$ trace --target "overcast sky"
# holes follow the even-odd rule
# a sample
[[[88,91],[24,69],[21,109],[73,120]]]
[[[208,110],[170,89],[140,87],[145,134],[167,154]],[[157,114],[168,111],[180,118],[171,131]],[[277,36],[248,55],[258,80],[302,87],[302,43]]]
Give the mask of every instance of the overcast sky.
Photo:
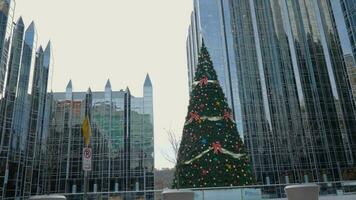
[[[64,92],[68,80],[72,78],[74,91],[85,91],[90,86],[93,91],[98,90],[103,91],[107,79],[110,78],[113,90],[125,89],[128,85],[134,96],[142,96],[143,84],[146,73],[150,74],[153,85],[154,97],[155,141],[156,168],[169,167],[174,166],[163,158],[162,152],[170,150],[165,130],[170,129],[181,135],[187,109],[188,97],[188,88],[185,44],[192,8],[192,0],[58,0],[16,0],[15,21],[21,14],[27,27],[34,19],[38,34],[38,45],[46,45],[49,39],[53,45],[54,67],[52,83],[53,91]]]

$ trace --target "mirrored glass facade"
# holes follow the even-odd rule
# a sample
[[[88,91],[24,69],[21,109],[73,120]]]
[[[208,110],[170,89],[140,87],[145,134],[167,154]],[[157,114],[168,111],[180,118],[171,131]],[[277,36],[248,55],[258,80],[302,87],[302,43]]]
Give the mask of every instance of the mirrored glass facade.
[[[218,42],[222,40],[226,41],[225,50],[220,49],[220,53],[232,46],[234,52],[223,58],[233,60],[229,71],[225,70],[223,65],[213,59],[215,70],[229,72],[230,76],[218,74],[221,84],[225,83],[228,76],[232,80],[236,79],[236,84],[231,85],[237,92],[230,96],[238,102],[234,105],[240,117],[235,118],[241,126],[239,130],[242,135],[249,152],[256,178],[262,184],[285,183],[318,182],[356,179],[355,173],[356,145],[356,125],[355,106],[347,77],[347,70],[331,5],[329,0],[310,0],[306,1],[282,0],[269,1],[251,0],[217,0],[217,1],[201,1],[199,5],[195,1],[195,9],[193,15],[194,22],[190,25],[187,43],[189,75],[194,74],[194,67],[197,63],[195,53],[203,37],[207,44],[208,49],[214,58],[215,48],[219,48]],[[225,28],[220,25],[212,28],[208,26],[214,21],[222,23],[221,16],[225,16]],[[206,12],[206,16],[214,18],[205,23],[202,15],[197,14],[198,9],[200,14]],[[200,24],[199,34],[193,31],[194,23]],[[211,6],[223,13],[217,17]],[[225,31],[223,35],[216,27],[222,27]],[[213,2],[219,5],[209,5]]]
[[[12,0],[0,0],[0,96],[2,99],[3,95],[7,70],[9,51],[11,41],[11,37],[13,24],[13,18],[15,6],[15,2]]]
[[[154,164],[153,125],[152,90],[151,82],[148,75],[144,83],[143,97],[136,97],[132,96],[129,89],[117,91],[112,91],[110,82],[108,80],[104,91],[73,92],[71,82],[67,85],[66,93],[52,93],[52,103],[50,111],[49,128],[47,147],[47,170],[44,181],[43,193],[68,193],[84,191],[84,173],[82,169],[82,149],[84,145],[81,129],[85,114],[89,115],[92,129],[91,147],[93,151],[92,171],[88,172],[89,186],[89,192],[101,192],[153,190],[154,178],[153,174]],[[143,193],[140,195],[149,199],[154,198],[152,193]]]
[[[352,47],[352,51],[355,58],[356,58],[356,1],[352,0],[337,0],[340,1],[347,29],[347,31]]]
[[[27,199],[32,194],[38,193],[39,184],[39,180],[42,168],[41,163],[42,155],[41,149],[47,135],[42,132],[48,127],[48,120],[45,120],[46,116],[47,101],[47,88],[49,76],[48,72],[51,67],[51,46],[49,42],[44,51],[40,47],[36,53],[36,47],[37,39],[35,27],[33,22],[26,28],[21,17],[14,23],[11,37],[11,41],[7,48],[9,52],[6,64],[3,92],[0,101],[0,199]],[[0,9],[8,4],[1,2]]]
[[[238,86],[236,68],[235,53],[233,43],[231,18],[232,17],[229,11],[229,1],[213,0],[214,1],[198,0],[194,0],[194,11],[191,16],[191,24],[189,28],[189,34],[187,40],[187,48],[189,85],[191,86],[194,79],[194,72],[197,66],[198,58],[198,54],[203,38],[205,44],[209,49],[210,54],[221,85],[227,99],[228,104],[232,108],[234,117],[240,134],[243,134],[243,127],[241,123],[241,114],[238,90]]]
[[[340,37],[341,46],[345,61],[349,78],[352,91],[354,96],[354,101],[356,105],[356,1],[342,0],[335,0],[330,2],[332,7],[337,29]]]

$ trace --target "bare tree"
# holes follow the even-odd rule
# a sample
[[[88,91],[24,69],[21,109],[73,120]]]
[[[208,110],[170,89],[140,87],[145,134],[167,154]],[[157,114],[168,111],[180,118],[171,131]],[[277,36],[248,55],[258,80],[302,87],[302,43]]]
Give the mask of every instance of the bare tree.
[[[181,141],[180,140],[174,132],[170,129],[166,131],[168,137],[168,141],[170,145],[170,147],[173,153],[173,155],[172,155],[167,152],[162,152],[162,154],[166,160],[172,163],[172,164],[176,164],[177,160],[178,154],[180,143]]]

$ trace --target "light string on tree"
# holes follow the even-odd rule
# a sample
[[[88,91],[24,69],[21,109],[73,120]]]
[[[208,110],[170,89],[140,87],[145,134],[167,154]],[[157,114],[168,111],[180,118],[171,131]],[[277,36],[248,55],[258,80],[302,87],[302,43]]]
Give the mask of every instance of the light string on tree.
[[[218,142],[214,142],[211,147],[201,153],[190,160],[182,163],[186,164],[190,164],[194,161],[200,158],[204,155],[208,153],[209,151],[213,150],[215,154],[223,153],[224,154],[229,155],[234,158],[236,159],[240,159],[242,157],[247,155],[245,154],[237,154],[223,148],[222,148],[220,143]]]

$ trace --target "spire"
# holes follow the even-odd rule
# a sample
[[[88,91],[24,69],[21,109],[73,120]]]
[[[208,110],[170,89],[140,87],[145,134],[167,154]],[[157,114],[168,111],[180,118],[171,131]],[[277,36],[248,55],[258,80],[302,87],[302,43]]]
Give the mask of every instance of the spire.
[[[24,26],[24,23],[21,15],[16,23],[16,26]]]
[[[43,60],[44,64],[43,62],[44,67],[46,67],[48,69],[50,65],[51,53],[51,41],[48,41],[47,45],[44,52],[44,62]]]
[[[111,101],[111,93],[112,93],[110,80],[108,79],[106,84],[105,87],[105,100],[107,101]]]
[[[111,89],[111,86],[110,79],[108,79],[105,86],[105,89]]]
[[[41,53],[39,54],[43,53],[43,48],[41,44],[37,51],[37,53]]]
[[[34,22],[32,21],[28,28],[26,29],[25,36],[25,43],[31,47],[29,48],[33,48],[34,44],[35,36],[36,35],[35,26]]]
[[[130,93],[130,90],[128,86],[127,86],[125,90],[125,92]]]
[[[19,17],[19,18],[16,23],[13,34],[13,40],[15,44],[13,45],[18,45],[18,43],[22,43],[20,44],[22,45],[24,30],[24,24],[22,18],[23,17]]]
[[[46,46],[45,51],[45,52],[48,51],[50,52],[51,48],[51,41],[49,40]]]
[[[150,77],[148,73],[147,73],[144,83],[144,87],[152,87],[152,85]]]
[[[72,80],[70,80],[67,85],[66,90],[66,100],[72,100],[73,95],[72,97],[72,90],[73,92],[72,87]]]
[[[89,87],[87,91],[88,94],[92,93],[92,91],[90,87]]]
[[[34,21],[32,21],[27,29],[27,31],[31,31],[34,32],[35,30],[35,25]]]
[[[72,80],[70,80],[67,85],[66,89],[72,89]]]

